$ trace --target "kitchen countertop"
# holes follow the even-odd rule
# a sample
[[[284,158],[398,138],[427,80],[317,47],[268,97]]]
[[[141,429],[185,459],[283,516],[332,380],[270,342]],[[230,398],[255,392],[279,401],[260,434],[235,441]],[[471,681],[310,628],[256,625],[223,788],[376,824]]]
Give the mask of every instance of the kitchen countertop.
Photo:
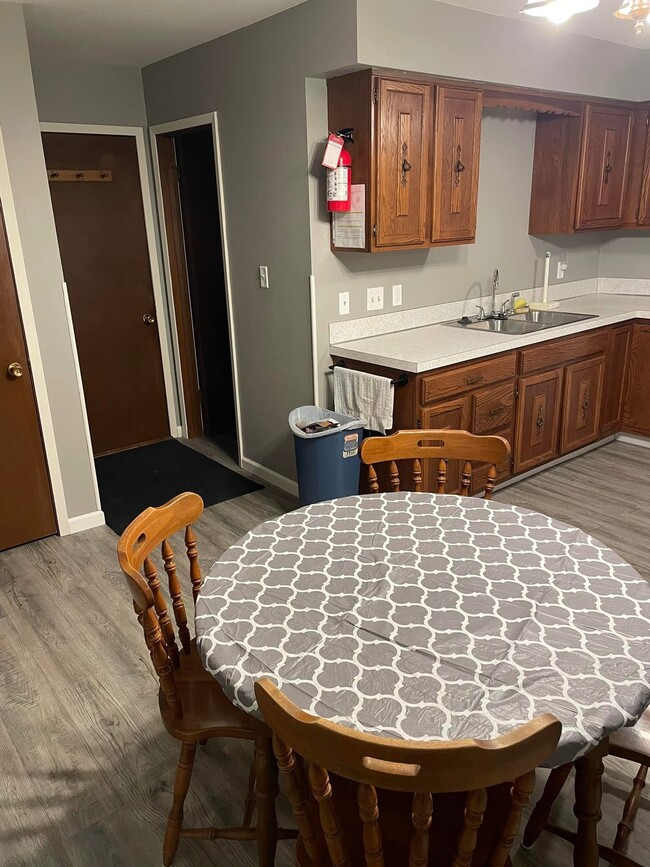
[[[466,328],[452,328],[441,323],[330,345],[330,353],[335,356],[414,373],[420,373],[563,337],[638,318],[650,320],[650,296],[594,294],[566,299],[555,310],[578,313],[595,314],[598,318],[579,321],[570,325],[555,327],[522,335],[511,335]]]

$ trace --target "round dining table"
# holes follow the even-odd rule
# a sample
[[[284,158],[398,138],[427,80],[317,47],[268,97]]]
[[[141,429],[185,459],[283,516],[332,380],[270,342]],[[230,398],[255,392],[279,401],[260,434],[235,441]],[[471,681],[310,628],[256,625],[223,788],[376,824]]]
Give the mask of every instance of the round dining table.
[[[497,737],[545,712],[562,721],[562,735],[549,767],[576,761],[576,814],[579,822],[573,863],[583,865],[598,864],[596,830],[600,809],[600,777],[609,734],[636,722],[650,703],[650,585],[616,553],[582,531],[532,511],[493,501],[423,493],[392,493],[341,498],[302,508],[261,524],[228,549],[209,571],[196,602],[197,647],[203,663],[235,705],[258,716],[253,682],[267,676],[303,711],[376,735],[421,741]]]

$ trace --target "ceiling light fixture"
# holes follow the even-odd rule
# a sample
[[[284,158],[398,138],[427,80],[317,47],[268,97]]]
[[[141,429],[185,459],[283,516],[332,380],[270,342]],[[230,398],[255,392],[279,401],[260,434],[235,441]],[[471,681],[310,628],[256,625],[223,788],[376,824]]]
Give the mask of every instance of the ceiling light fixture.
[[[595,8],[599,5],[599,0],[526,0],[526,4],[521,11],[524,14],[537,17],[544,17],[554,23],[559,24],[563,23],[570,19],[573,15],[591,10]],[[624,5],[635,2],[633,0],[626,0]]]
[[[635,30],[638,35],[642,35],[645,29],[646,22],[650,22],[650,0],[624,0],[619,10],[614,13],[615,17],[626,20],[631,20],[635,21]]]

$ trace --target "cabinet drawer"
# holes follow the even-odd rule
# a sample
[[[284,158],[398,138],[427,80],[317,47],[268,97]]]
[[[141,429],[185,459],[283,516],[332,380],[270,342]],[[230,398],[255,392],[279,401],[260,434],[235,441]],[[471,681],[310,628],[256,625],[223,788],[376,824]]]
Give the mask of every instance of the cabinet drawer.
[[[587,356],[604,353],[608,344],[608,332],[604,329],[562,339],[557,339],[520,351],[520,373],[523,375],[550,367],[559,367],[565,364]]]
[[[502,429],[511,427],[514,409],[514,382],[506,382],[506,383],[482,390],[472,395],[472,432],[479,435],[496,432]]]
[[[422,377],[421,382],[421,403],[425,405],[439,399],[461,393],[484,386],[498,383],[510,377],[514,377],[516,364],[516,357],[514,352],[509,354],[479,362],[445,370]]]

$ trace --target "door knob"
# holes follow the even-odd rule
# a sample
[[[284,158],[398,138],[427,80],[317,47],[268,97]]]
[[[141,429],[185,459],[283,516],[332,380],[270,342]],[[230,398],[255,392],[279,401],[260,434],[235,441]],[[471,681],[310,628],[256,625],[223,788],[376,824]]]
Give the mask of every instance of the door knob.
[[[7,370],[8,375],[13,378],[19,378],[24,375],[24,371],[22,365],[18,362],[13,362],[8,365]]]
[[[149,325],[153,325],[156,321],[154,316],[149,313],[145,313],[142,318],[144,323]]]

